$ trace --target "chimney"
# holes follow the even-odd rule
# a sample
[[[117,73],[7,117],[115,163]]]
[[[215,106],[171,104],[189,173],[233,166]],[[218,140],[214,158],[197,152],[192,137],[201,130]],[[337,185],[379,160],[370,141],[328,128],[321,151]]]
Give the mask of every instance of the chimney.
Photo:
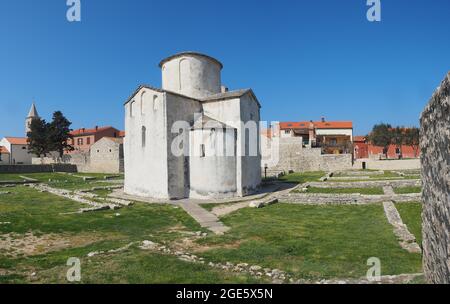
[[[222,85],[221,88],[221,93],[225,93],[229,91],[228,87]]]
[[[325,117],[323,115],[321,118],[322,123],[323,122],[325,122]]]
[[[95,126],[95,130],[98,131],[98,126]]]
[[[82,128],[82,133],[86,132],[85,131],[85,128]]]

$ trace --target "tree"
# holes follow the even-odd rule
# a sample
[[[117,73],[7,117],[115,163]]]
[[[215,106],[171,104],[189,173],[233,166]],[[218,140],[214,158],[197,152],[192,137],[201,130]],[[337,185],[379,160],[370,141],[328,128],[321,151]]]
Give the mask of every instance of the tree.
[[[400,159],[403,158],[402,149],[402,147],[405,142],[405,129],[406,128],[397,126],[397,127],[391,130],[392,134],[392,144],[394,144],[399,151],[399,157]]]
[[[49,125],[46,121],[39,118],[32,120],[30,124],[30,130],[27,134],[29,145],[29,151],[33,154],[37,155],[38,157],[45,156],[50,152],[50,148],[48,135]]]
[[[420,132],[419,128],[415,127],[411,127],[413,128],[408,128],[405,132],[405,144],[410,146],[413,148],[414,152],[414,156],[417,157],[418,152],[420,144]]]
[[[383,153],[387,158],[387,153],[390,145],[392,142],[392,126],[389,124],[381,123],[374,126],[372,132],[369,134],[368,139],[373,145],[383,147]]]
[[[72,123],[59,111],[54,112],[52,121],[49,125],[49,134],[48,134],[50,145],[51,151],[57,151],[62,158],[64,151],[73,151],[74,149],[68,142],[68,140],[73,137],[70,134],[71,131],[70,126]]]

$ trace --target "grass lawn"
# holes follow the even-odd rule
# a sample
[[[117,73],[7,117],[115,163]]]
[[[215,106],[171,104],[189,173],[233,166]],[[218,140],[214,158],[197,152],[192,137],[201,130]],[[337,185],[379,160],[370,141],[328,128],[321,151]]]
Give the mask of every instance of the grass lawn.
[[[422,210],[422,204],[418,202],[412,203],[397,203],[396,206],[397,210],[398,210],[403,221],[406,225],[411,233],[413,233],[416,238],[419,245],[423,244],[422,243],[422,216],[421,218]]]
[[[295,173],[289,174],[279,178],[279,180],[285,182],[298,183],[302,183],[315,181],[319,181],[319,179],[325,175],[325,172],[321,171],[316,171],[318,172],[309,172]]]
[[[381,204],[358,206],[314,206],[287,204],[281,203],[260,209],[246,208],[222,218],[223,222],[233,228],[224,236],[210,236],[200,241],[200,245],[217,246],[206,250],[201,250],[199,255],[224,262],[241,262],[285,270],[296,276],[308,279],[364,277],[368,269],[366,265],[367,259],[371,257],[378,257],[381,261],[383,275],[421,272],[421,255],[409,253],[401,248],[386,218]]]
[[[384,194],[383,189],[379,187],[371,188],[319,188],[312,187],[308,188],[307,193],[319,193],[340,194],[344,194],[359,193],[365,195],[382,195]]]
[[[23,181],[23,178],[20,178],[20,175],[22,174],[16,174],[4,173],[0,173],[0,181]]]
[[[119,248],[134,241],[151,240],[160,243],[174,241],[184,236],[180,231],[202,231],[201,227],[181,209],[166,205],[138,204],[118,210],[66,215],[60,214],[78,210],[83,205],[48,193],[42,193],[27,187],[20,186],[8,189],[13,193],[0,196],[0,222],[9,222],[10,224],[0,225],[0,259],[0,283],[25,283],[29,282],[50,283],[65,283],[66,262],[69,257],[80,257],[82,265],[82,283],[218,283],[255,283],[262,282],[247,276],[219,271],[204,265],[187,263],[170,256],[144,251],[134,247],[122,252],[106,256],[85,257],[89,252]],[[12,238],[15,242],[5,243],[8,237]],[[36,272],[36,277],[30,278],[31,272]]]
[[[149,240],[163,244],[182,243],[188,233],[205,230],[180,208],[170,205],[148,204],[137,203],[133,206],[120,209],[80,214],[61,214],[77,210],[84,205],[47,193],[23,186],[8,189],[12,194],[0,195],[0,222],[5,224],[0,224],[0,283],[66,283],[67,259],[71,257],[81,258],[82,283],[268,283],[266,278],[258,279],[245,275],[219,270],[206,265],[189,263],[160,253],[140,250],[135,244],[125,251],[87,258],[87,253],[120,248],[132,242]],[[371,257],[380,257],[382,265],[382,275],[421,272],[421,257],[401,249],[385,217],[381,204],[362,206],[306,206],[281,203],[261,209],[244,208],[222,218],[224,224],[232,228],[229,232],[222,236],[210,234],[205,238],[194,242],[189,252],[204,257],[206,261],[243,263],[284,270],[299,278],[312,279],[362,277],[367,272],[366,260]],[[406,224],[415,223],[421,205],[409,204],[399,204],[399,209]],[[50,177],[42,174],[36,176],[43,179]],[[106,195],[108,191],[97,191],[101,195]],[[410,230],[415,233],[416,228],[411,224]]]
[[[28,177],[35,179],[39,181],[47,184],[52,187],[57,188],[69,190],[78,190],[89,189],[93,187],[110,186],[117,186],[117,183],[113,183],[103,182],[105,180],[103,178],[104,174],[93,174],[93,177],[97,177],[98,179],[90,181],[84,181],[82,178],[73,176],[73,175],[61,173],[28,173],[22,175]],[[87,177],[92,175],[86,174]]]
[[[421,193],[422,189],[422,187],[414,187],[410,186],[412,187],[406,187],[394,188],[394,192],[397,194],[404,194],[417,193]]]

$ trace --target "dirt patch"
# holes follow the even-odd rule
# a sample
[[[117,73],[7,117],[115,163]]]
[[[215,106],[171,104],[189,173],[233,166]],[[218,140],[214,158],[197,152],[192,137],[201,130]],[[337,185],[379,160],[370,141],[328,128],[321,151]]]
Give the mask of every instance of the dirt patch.
[[[214,245],[200,244],[196,241],[203,238],[197,236],[193,237],[184,238],[174,241],[169,246],[175,250],[185,251],[189,251],[195,253],[200,253],[216,249],[237,249],[241,245],[241,241],[236,241],[231,243]]]
[[[0,240],[0,254],[11,257],[24,256],[30,256],[42,254],[49,252],[62,250],[68,248],[73,248],[85,246],[101,240],[110,239],[115,238],[110,236],[106,237],[102,235],[90,233],[86,233],[74,235],[64,234],[48,234],[36,235],[31,232],[24,234],[20,234],[12,233],[1,235]]]

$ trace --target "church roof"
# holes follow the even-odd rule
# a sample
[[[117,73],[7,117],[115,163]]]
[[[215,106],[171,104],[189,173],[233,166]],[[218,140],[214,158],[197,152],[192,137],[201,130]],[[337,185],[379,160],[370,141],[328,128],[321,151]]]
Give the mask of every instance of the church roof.
[[[221,68],[223,68],[223,64],[221,62],[214,58],[208,55],[203,54],[198,52],[190,51],[184,51],[186,52],[181,52],[170,56],[164,59],[159,63],[159,67],[161,67],[167,62],[178,57],[187,56],[198,56],[206,58],[215,62],[220,65]]]
[[[167,93],[183,97],[189,99],[201,102],[211,102],[229,99],[238,98],[242,97],[246,94],[250,94],[256,102],[261,109],[261,106],[257,98],[252,89],[244,89],[219,93],[200,99],[195,98],[171,91],[153,87],[148,85],[140,85],[131,95],[124,104],[125,105],[131,101],[137,94],[140,90],[144,88],[152,90],[156,92],[163,93]]]
[[[39,117],[37,110],[35,106],[35,103],[33,102],[30,109],[29,113],[27,117],[30,118],[35,118]]]

